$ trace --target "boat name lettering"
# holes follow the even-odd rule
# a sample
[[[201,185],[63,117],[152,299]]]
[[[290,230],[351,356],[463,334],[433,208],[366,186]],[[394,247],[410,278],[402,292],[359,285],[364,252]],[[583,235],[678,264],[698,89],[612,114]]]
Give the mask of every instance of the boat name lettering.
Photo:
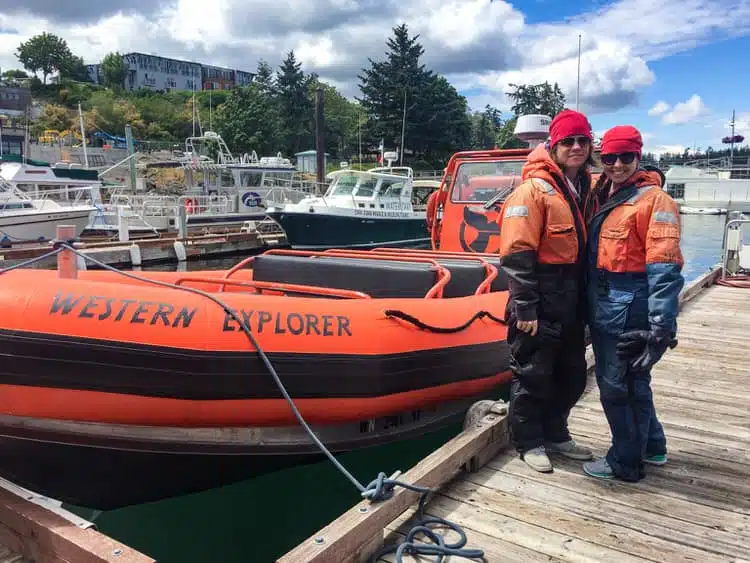
[[[241,310],[231,310],[239,316],[251,331],[259,333],[269,330],[276,334],[335,336],[352,336],[349,317],[341,315],[335,315],[304,313],[294,312],[290,313],[272,312],[261,310]],[[225,312],[223,331],[241,331],[239,324],[233,316]]]
[[[160,302],[98,296],[90,296],[58,293],[53,299],[49,314],[59,314],[64,315],[75,314],[79,318],[87,318],[102,321],[110,319],[114,322],[126,322],[132,324],[144,324],[164,326],[174,328],[188,328],[198,310],[197,308],[190,308],[183,306],[179,308],[172,304]]]
[[[407,211],[390,211],[382,210],[359,209],[355,209],[354,212],[355,216],[376,217],[407,217],[411,214]]]

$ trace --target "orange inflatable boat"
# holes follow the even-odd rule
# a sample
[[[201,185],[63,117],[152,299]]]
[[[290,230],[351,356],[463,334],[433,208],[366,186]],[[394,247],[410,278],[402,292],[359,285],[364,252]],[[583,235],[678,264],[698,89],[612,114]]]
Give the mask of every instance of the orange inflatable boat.
[[[340,452],[418,435],[459,420],[475,400],[497,397],[498,387],[509,380],[504,312],[508,289],[498,271],[497,256],[433,251],[378,249],[371,251],[310,252],[275,250],[245,260],[230,270],[193,272],[137,272],[138,276],[188,289],[158,285],[107,271],[80,271],[77,279],[60,279],[56,271],[16,270],[0,275],[0,346],[3,357],[0,380],[0,474],[25,487],[62,501],[107,510],[206,489],[319,458],[319,452],[294,416],[266,364],[242,325],[249,329],[304,418],[332,451]],[[189,289],[208,292],[216,301]]]

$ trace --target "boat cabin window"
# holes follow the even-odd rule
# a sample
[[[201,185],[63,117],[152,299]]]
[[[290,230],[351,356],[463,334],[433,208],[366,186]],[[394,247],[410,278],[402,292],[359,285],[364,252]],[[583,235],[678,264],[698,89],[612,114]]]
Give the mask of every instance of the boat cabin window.
[[[22,202],[12,202],[0,203],[0,209],[3,210],[28,209],[33,209],[33,203],[24,201]]]
[[[240,187],[258,187],[261,185],[262,175],[262,171],[249,170],[244,170],[240,172]]]
[[[455,174],[455,178],[451,194],[451,201],[455,203],[464,202],[488,202],[497,191],[518,185],[521,181],[521,172],[526,160],[506,160],[504,161],[482,162],[468,162],[460,164]]]
[[[381,197],[388,198],[400,198],[402,191],[404,187],[404,182],[398,181],[383,180],[380,187],[379,193]]]
[[[673,198],[678,199],[684,199],[685,183],[667,183],[666,190],[669,195]]]
[[[377,178],[369,178],[363,177],[357,187],[354,195],[358,197],[373,197],[377,183]]]
[[[234,178],[230,170],[222,169],[220,172],[220,180],[221,182],[220,187],[234,187]]]

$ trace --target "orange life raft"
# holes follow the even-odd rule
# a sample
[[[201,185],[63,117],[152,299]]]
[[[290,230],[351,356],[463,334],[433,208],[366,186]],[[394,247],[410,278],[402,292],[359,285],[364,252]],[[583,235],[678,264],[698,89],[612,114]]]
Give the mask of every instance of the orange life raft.
[[[58,279],[56,271],[16,270],[0,276],[0,345],[4,359],[0,373],[0,473],[26,487],[67,502],[106,509],[200,490],[313,458],[319,453],[302,431],[259,354],[232,314],[200,294],[131,279],[110,271],[80,271],[77,279]],[[229,270],[194,272],[138,272],[137,276],[212,293],[246,323],[305,419],[335,452],[417,435],[460,418],[472,401],[497,396],[498,387],[509,379],[504,313],[508,289],[497,269],[497,256],[378,248],[372,251],[336,251],[314,252],[273,250],[246,260]]]

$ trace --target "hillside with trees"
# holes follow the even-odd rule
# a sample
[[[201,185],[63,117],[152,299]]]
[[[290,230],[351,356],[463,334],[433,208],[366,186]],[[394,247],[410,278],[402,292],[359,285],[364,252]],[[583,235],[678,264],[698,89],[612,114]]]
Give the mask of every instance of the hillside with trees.
[[[45,104],[31,131],[35,136],[47,129],[62,130],[78,129],[78,103],[82,107],[86,136],[98,131],[122,137],[125,124],[131,124],[135,137],[146,147],[164,148],[182,144],[187,136],[201,128],[218,131],[233,151],[240,153],[255,150],[260,156],[280,152],[286,156],[315,147],[314,101],[316,88],[323,87],[326,150],[334,160],[348,159],[356,163],[361,145],[365,160],[372,160],[382,139],[387,150],[399,150],[403,138],[405,147],[404,162],[417,168],[442,168],[450,154],[458,150],[519,146],[512,134],[516,115],[530,111],[554,114],[564,105],[564,97],[557,84],[510,85],[513,115],[506,119],[497,108],[487,105],[483,111],[471,112],[466,99],[442,76],[425,67],[421,60],[425,52],[418,35],[411,36],[406,25],[394,27],[382,59],[370,60],[358,77],[360,94],[351,100],[313,73],[305,73],[293,50],[288,53],[277,70],[261,59],[258,64],[254,84],[229,90],[187,92],[183,91],[160,92],[147,89],[128,91],[123,87],[128,72],[119,53],[105,55],[101,68],[102,85],[90,82],[83,60],[72,53],[64,39],[46,32],[21,44],[15,53],[24,70],[5,71],[5,80],[27,80],[35,99]]]

